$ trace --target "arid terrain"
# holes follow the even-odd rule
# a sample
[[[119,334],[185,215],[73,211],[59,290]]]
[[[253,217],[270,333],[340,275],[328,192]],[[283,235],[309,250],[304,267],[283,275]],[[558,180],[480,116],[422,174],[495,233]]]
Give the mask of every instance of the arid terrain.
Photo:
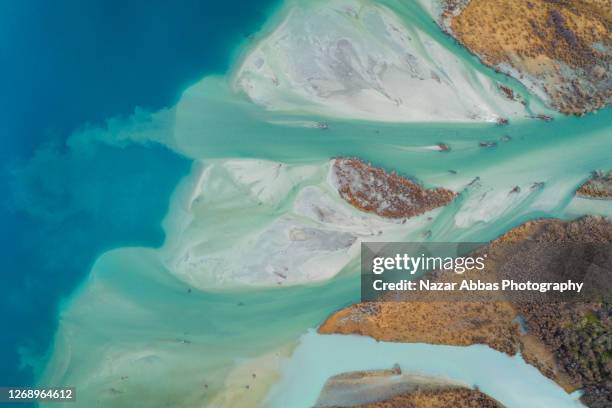
[[[612,373],[610,357],[612,350],[612,309],[609,303],[600,302],[530,303],[507,301],[449,302],[414,301],[388,301],[356,304],[334,313],[318,329],[322,333],[359,334],[385,341],[410,342],[457,345],[484,344],[511,355],[520,352],[525,360],[536,367],[545,375],[553,379],[568,391],[584,389],[583,402],[592,407],[608,407],[612,402],[612,385],[609,380]],[[528,240],[540,242],[583,242],[612,243],[612,221],[600,217],[588,216],[575,221],[541,220],[528,222],[510,231],[491,243],[488,250],[490,254],[508,247],[502,244],[521,242]],[[436,278],[445,281],[459,279],[452,275],[444,274]],[[496,266],[488,261],[487,267]]]
[[[328,379],[314,408],[337,408],[346,407],[379,408],[442,408],[450,407],[465,408],[471,407],[478,408],[503,408],[502,404],[476,389],[469,388],[462,384],[439,378],[407,373],[403,373],[397,364],[393,369],[350,372],[339,374]]]
[[[608,171],[607,173],[601,172],[594,172],[591,178],[577,189],[576,193],[579,196],[587,198],[606,199],[612,199],[612,171]]]
[[[456,193],[443,188],[427,189],[414,181],[394,173],[388,173],[384,169],[375,167],[356,158],[336,158],[333,164],[333,175],[336,186],[341,197],[356,208],[388,218],[409,218],[448,204],[456,197]]]
[[[608,0],[442,0],[442,12],[439,21],[442,27],[486,64],[521,81],[533,92],[547,98],[552,107],[564,113],[580,115],[600,108],[609,103],[612,96],[612,80],[610,73],[612,58],[612,2]]]
[[[351,405],[355,408],[445,408],[449,407],[460,408],[501,408],[504,406],[480,391],[464,388],[451,388],[440,390],[419,390],[408,393],[395,396],[386,400],[382,401],[359,405]],[[338,406],[333,408],[342,408]]]

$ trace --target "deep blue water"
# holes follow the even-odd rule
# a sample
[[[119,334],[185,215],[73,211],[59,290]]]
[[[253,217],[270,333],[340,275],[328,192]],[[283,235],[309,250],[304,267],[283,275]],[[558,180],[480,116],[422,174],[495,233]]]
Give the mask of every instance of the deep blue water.
[[[129,2],[106,0],[86,1],[66,0],[62,2],[7,0],[0,3],[0,187],[3,192],[0,208],[1,225],[0,314],[3,326],[0,330],[0,385],[28,385],[33,381],[33,369],[28,366],[20,367],[19,349],[23,348],[35,356],[43,355],[55,332],[58,303],[82,281],[96,257],[109,248],[131,245],[159,246],[164,237],[159,223],[166,213],[169,196],[178,181],[189,170],[190,162],[159,146],[133,146],[121,148],[95,143],[85,148],[70,148],[65,143],[70,134],[87,123],[98,124],[115,115],[128,115],[138,106],[153,110],[172,105],[187,86],[206,74],[226,71],[237,44],[261,25],[277,0],[240,1],[182,0],[170,2],[134,0]]]

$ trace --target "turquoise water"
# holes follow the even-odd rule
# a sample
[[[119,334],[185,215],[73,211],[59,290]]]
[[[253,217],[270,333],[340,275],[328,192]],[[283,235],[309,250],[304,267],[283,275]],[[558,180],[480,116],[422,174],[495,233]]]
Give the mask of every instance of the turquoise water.
[[[32,385],[36,363],[49,347],[57,326],[58,301],[70,295],[88,273],[96,258],[110,249],[127,245],[160,246],[164,239],[161,221],[167,210],[169,196],[179,180],[188,173],[191,162],[162,146],[108,143],[103,140],[70,144],[69,140],[76,132],[93,138],[105,133],[109,118],[120,122],[131,115],[137,107],[153,111],[176,103],[182,90],[206,74],[226,71],[237,47],[262,23],[275,1],[246,2],[242,4],[184,0],[168,3],[101,1],[82,2],[68,1],[59,6],[43,1],[9,1],[0,4],[0,75],[2,79],[0,157],[0,186],[4,193],[0,209],[0,219],[6,231],[1,237],[3,268],[0,289],[0,312],[9,328],[0,337],[0,385]]]
[[[198,401],[212,401],[218,393],[226,392],[225,377],[239,363],[297,342],[307,329],[318,326],[331,312],[359,300],[357,265],[353,263],[330,282],[293,288],[212,292],[200,290],[177,278],[163,262],[165,253],[143,248],[126,248],[105,254],[96,264],[89,280],[63,311],[53,356],[41,381],[45,383],[78,384],[82,401],[120,407],[136,399],[146,406],[157,406],[159,400],[178,406],[189,406]],[[184,132],[181,113],[190,97],[190,90],[178,106],[175,140],[182,153],[205,160],[226,157],[255,157],[324,166],[328,158],[338,154],[358,156],[417,177],[427,184],[447,186],[463,193],[457,201],[434,215],[424,228],[407,226],[407,239],[426,229],[433,231],[429,240],[489,240],[525,220],[544,216],[566,218],[597,211],[573,197],[573,192],[594,168],[612,167],[612,159],[605,147],[611,143],[610,110],[584,118],[560,118],[552,122],[527,121],[502,128],[488,125],[388,125],[329,121],[329,130],[290,128],[262,123],[261,117],[269,115],[239,99],[231,99],[230,109],[246,109],[233,115],[232,128],[226,133],[228,121],[218,125],[188,121],[191,132]],[[459,364],[451,369],[438,360],[431,371],[474,383],[513,406],[524,406],[526,400],[509,397],[491,384],[491,371],[506,370],[504,378],[519,380],[525,372],[547,386],[532,390],[543,400],[572,405],[573,398],[515,358],[510,366],[495,363],[506,358],[482,347],[468,351],[487,363],[487,370],[462,372]],[[181,235],[179,224],[197,224],[212,236],[228,236],[228,247],[241,238],[226,234],[229,223],[212,206],[209,213],[192,212],[182,220],[189,183],[177,190],[165,226],[169,236]],[[289,204],[261,208],[239,196],[233,199],[232,220],[246,233],[264,220],[273,220],[288,209],[300,190],[300,186],[287,197]],[[341,361],[351,361],[350,368],[387,368],[390,360],[366,344],[349,353],[341,340],[338,346],[348,354]],[[478,140],[497,138],[507,134],[513,139],[489,150],[478,147]],[[452,152],[444,153],[412,148],[429,145],[441,140],[451,145]],[[249,132],[238,146],[229,140],[242,125]],[[323,370],[326,365],[308,366],[321,378],[332,372]],[[508,192],[517,184],[524,192],[515,200]],[[223,107],[218,98],[221,92],[212,92],[215,108]],[[530,191],[533,182],[545,182],[543,189]],[[479,188],[467,186],[478,175],[481,179]],[[598,209],[602,214],[612,214],[609,204]],[[324,358],[315,350],[311,349],[311,359]],[[200,99],[199,112],[210,112]],[[155,384],[156,392],[141,393]],[[427,366],[426,360],[415,367],[419,370]],[[315,389],[308,389],[311,400]],[[93,381],[82,382],[94,374]],[[521,381],[513,389],[522,389]]]
[[[355,259],[328,281],[290,287],[237,289],[228,275],[224,287],[213,291],[176,267],[185,245],[193,245],[193,253],[206,254],[225,248],[237,259],[244,255],[234,248],[250,248],[258,234],[287,219],[308,224],[308,218],[298,207],[307,188],[314,188],[349,214],[357,214],[330,193],[326,180],[328,160],[335,156],[356,156],[420,180],[427,185],[443,186],[462,193],[452,205],[406,223],[402,239],[423,239],[424,231],[431,231],[430,241],[485,241],[526,220],[543,216],[567,218],[589,213],[612,215],[612,207],[574,198],[574,190],[595,169],[612,167],[612,110],[580,118],[558,117],[551,123],[528,119],[512,121],[510,125],[421,123],[393,124],[316,117],[305,112],[271,112],[255,105],[231,89],[231,73],[226,76],[209,76],[185,90],[174,108],[153,117],[142,132],[140,121],[104,141],[119,144],[159,142],[194,162],[190,174],[176,186],[163,224],[166,240],[160,249],[130,245],[106,252],[97,259],[88,278],[60,310],[57,334],[50,355],[40,361],[38,384],[78,386],[78,406],[238,406],[266,405],[265,401],[279,401],[294,406],[313,401],[324,378],[342,369],[390,368],[397,353],[406,353],[401,366],[474,383],[510,406],[524,406],[535,399],[543,406],[574,405],[573,398],[518,359],[513,359],[483,347],[465,348],[378,344],[370,340],[338,336],[318,336],[308,331],[321,323],[330,313],[359,300],[358,266]],[[515,81],[498,77],[443,35],[417,6],[397,7],[406,20],[414,22],[475,69],[522,89]],[[280,161],[296,176],[275,180],[261,179],[258,167],[247,167],[242,179],[228,169],[227,158],[243,162],[250,158]],[[443,153],[427,148],[441,141],[450,145],[452,151]],[[294,382],[296,373],[308,373],[312,382]],[[329,125],[326,131],[302,124],[322,121]],[[489,149],[478,147],[478,141],[497,141],[497,147]],[[243,372],[239,368],[261,356],[270,355]],[[268,394],[267,384],[289,384]],[[421,353],[433,360],[408,360]],[[206,172],[205,165],[231,173]],[[518,184],[521,193],[509,194]]]
[[[378,369],[399,364],[403,372],[416,373],[457,380],[468,386],[477,385],[482,392],[492,395],[506,407],[576,407],[583,406],[572,396],[568,396],[562,389],[540,374],[537,369],[524,363],[520,356],[510,357],[481,345],[465,347],[439,346],[424,344],[409,344],[378,342],[368,337],[331,335],[323,336],[309,331],[302,339],[291,361],[283,368],[284,372],[283,381],[274,387],[267,402],[269,407],[311,407],[315,405],[319,391],[329,377],[345,372],[368,369]],[[353,359],[354,355],[359,355],[360,359]]]

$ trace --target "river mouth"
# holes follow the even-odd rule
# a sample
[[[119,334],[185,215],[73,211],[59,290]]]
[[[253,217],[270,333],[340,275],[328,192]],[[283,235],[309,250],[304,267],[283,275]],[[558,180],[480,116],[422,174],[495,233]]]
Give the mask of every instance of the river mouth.
[[[162,248],[120,248],[103,254],[96,262],[89,278],[60,311],[58,332],[39,384],[62,384],[78,387],[80,406],[126,406],[138,400],[143,406],[196,406],[312,406],[327,377],[346,371],[389,368],[397,363],[403,370],[445,377],[474,385],[508,406],[577,406],[577,400],[517,357],[511,358],[482,346],[458,347],[376,342],[364,337],[314,334],[313,330],[336,310],[360,300],[357,242],[378,237],[397,241],[485,242],[530,219],[545,217],[566,219],[590,213],[612,216],[612,207],[574,197],[574,191],[597,168],[612,168],[609,151],[612,110],[581,118],[557,117],[551,122],[521,116],[500,127],[498,123],[431,121],[390,123],[371,117],[322,116],[321,111],[293,111],[287,107],[259,106],[235,89],[232,75],[208,77],[186,90],[172,112],[172,121],[162,124],[163,137],[156,140],[193,161],[192,172],[175,188],[163,226],[167,237]],[[426,187],[442,187],[459,194],[452,203],[401,222],[361,212],[343,201],[328,178],[332,158],[356,157],[380,167],[416,179]],[[473,67],[474,63],[466,53],[436,31],[424,14],[416,12],[409,17],[456,56],[462,66]],[[492,81],[510,81],[482,68],[478,72]],[[225,396],[238,388],[241,395]],[[296,263],[282,263],[290,255]],[[534,99],[533,107],[543,107]]]

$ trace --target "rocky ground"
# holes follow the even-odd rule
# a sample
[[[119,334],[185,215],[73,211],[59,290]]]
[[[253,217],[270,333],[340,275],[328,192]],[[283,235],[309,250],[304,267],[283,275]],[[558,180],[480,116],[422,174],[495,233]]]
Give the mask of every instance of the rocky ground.
[[[587,198],[608,199],[612,199],[612,171],[608,171],[607,173],[597,171],[593,173],[592,177],[586,182],[578,188],[576,192],[578,196],[581,196]]]
[[[519,351],[524,359],[567,390],[584,389],[583,402],[592,407],[607,407],[612,405],[612,319],[612,305],[603,302],[525,303],[504,300],[498,301],[461,302],[401,301],[364,303],[352,305],[333,314],[318,328],[321,333],[357,334],[370,336],[378,340],[404,342],[420,342],[455,345],[486,344],[495,349],[512,355]],[[599,217],[589,216],[570,222],[555,220],[540,220],[528,222],[510,231],[491,243],[487,251],[491,254],[497,250],[506,251],[508,247],[503,244],[522,242],[528,240],[542,242],[587,242],[612,243],[612,221]],[[457,279],[456,277],[441,275],[446,279]],[[487,263],[487,269],[496,265]]]
[[[398,395],[386,400],[382,401],[359,405],[351,405],[355,408],[446,408],[450,407],[459,408],[501,408],[503,405],[480,391],[464,388],[452,388],[454,389],[414,391],[410,393]],[[334,408],[341,408],[337,406]]]
[[[395,173],[388,173],[383,169],[375,167],[356,158],[336,158],[333,163],[332,178],[341,197],[356,208],[388,218],[409,218],[448,204],[456,197],[457,193],[441,188],[429,189],[425,188],[418,183]]]
[[[444,408],[448,407],[501,408],[502,404],[476,389],[472,389],[458,383],[443,379],[415,374],[404,374],[399,367],[395,365],[394,369],[363,371],[344,373],[331,377],[325,385],[314,408],[335,408],[346,407],[379,408]]]
[[[580,115],[603,107],[612,101],[612,79],[610,75],[612,59],[612,2],[608,0],[527,0],[514,1],[498,0],[440,0],[442,7],[439,24],[462,44],[479,57],[482,62],[519,80],[534,92],[547,97],[550,106],[564,113]],[[502,89],[506,96],[513,99],[513,95]]]

